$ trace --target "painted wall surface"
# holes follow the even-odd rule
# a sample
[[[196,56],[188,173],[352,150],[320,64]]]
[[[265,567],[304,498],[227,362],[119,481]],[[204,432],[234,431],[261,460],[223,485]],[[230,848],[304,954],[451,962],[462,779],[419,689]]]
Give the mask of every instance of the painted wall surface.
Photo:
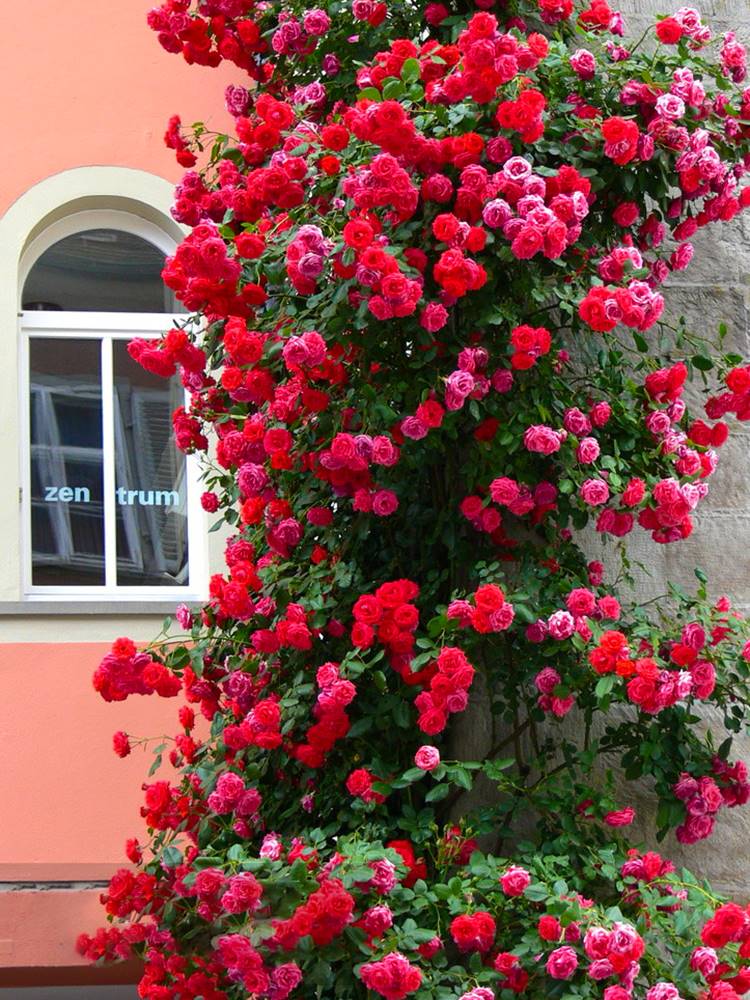
[[[91,969],[85,968],[71,946],[82,929],[101,925],[101,909],[98,890],[53,889],[43,892],[22,890],[4,894],[0,911],[0,997],[9,1000],[23,1000],[26,991],[16,989],[6,994],[2,987],[23,987],[43,982],[66,984],[93,982],[108,983],[126,983],[134,981],[138,971],[134,963]],[[55,970],[51,977],[35,971],[42,964]],[[86,993],[76,991],[75,1000],[84,1000]],[[98,1000],[95,993],[91,1000]]]
[[[91,676],[108,645],[89,643],[36,643],[0,645],[0,745],[3,755],[3,820],[0,824],[0,882],[8,880],[9,872],[16,879],[47,881],[62,878],[83,882],[124,863],[125,837],[145,833],[138,813],[142,798],[141,787],[151,762],[151,754],[137,748],[123,760],[112,751],[112,734],[120,729],[141,737],[173,736],[178,730],[176,716],[178,699],[166,700],[155,697],[133,697],[122,703],[106,703],[93,691]],[[159,777],[168,776],[171,770],[167,765]]]
[[[115,165],[140,168],[176,181],[182,172],[161,142],[168,117],[179,112],[187,123],[202,119],[211,129],[227,129],[229,120],[223,106],[223,87],[230,82],[238,83],[241,73],[237,69],[190,67],[179,57],[164,52],[145,22],[150,0],[64,0],[37,0],[14,8],[3,18],[4,52],[0,68],[0,89],[4,95],[3,127],[7,142],[0,182],[0,216],[17,197],[42,178],[72,167],[87,165]]]

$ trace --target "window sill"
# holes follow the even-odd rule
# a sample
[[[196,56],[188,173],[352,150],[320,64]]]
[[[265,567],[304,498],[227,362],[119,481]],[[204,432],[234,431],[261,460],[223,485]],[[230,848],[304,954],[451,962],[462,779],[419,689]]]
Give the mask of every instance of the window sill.
[[[199,602],[195,599],[183,599],[175,598],[167,600],[122,601],[114,600],[61,600],[0,601],[0,616],[25,617],[48,616],[141,616],[151,615],[156,616],[173,615],[178,604],[185,603],[190,607],[195,607]]]

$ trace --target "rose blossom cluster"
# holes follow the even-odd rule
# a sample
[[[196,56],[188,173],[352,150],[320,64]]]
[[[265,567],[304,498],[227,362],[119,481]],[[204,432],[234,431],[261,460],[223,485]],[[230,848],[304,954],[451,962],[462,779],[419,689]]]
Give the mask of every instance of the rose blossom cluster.
[[[362,965],[359,971],[359,975],[365,985],[371,990],[388,1000],[403,1000],[408,994],[417,991],[422,981],[422,974],[418,967],[411,964],[407,958],[398,952],[390,952],[384,958],[374,962],[369,962]]]
[[[449,929],[452,939],[461,952],[469,952],[476,951],[482,953],[488,952],[494,943],[497,929],[496,922],[488,911],[478,910],[471,914],[465,913],[454,918],[451,922]]]
[[[446,611],[447,619],[456,619],[461,627],[470,627],[480,634],[504,631],[510,627],[514,619],[513,605],[506,600],[503,590],[497,584],[484,584],[477,588],[468,600],[452,600]]]
[[[510,241],[512,254],[519,260],[529,260],[539,253],[552,260],[560,257],[566,249],[577,241],[589,209],[590,184],[572,168],[562,167],[556,177],[543,178],[533,172],[533,163],[521,156],[508,159],[503,165],[496,194],[486,202],[482,211],[482,220],[491,229],[502,229],[503,235]]]
[[[489,361],[489,355],[486,349],[480,347],[464,348],[460,353],[457,360],[458,368],[449,374],[445,381],[445,406],[448,411],[457,411],[463,407],[467,399],[482,399],[488,394],[492,386],[492,382],[485,372]]]
[[[745,175],[750,96],[711,86],[717,72],[740,80],[746,56],[734,35],[725,36],[715,68],[689,54],[709,37],[695,10],[683,8],[656,28],[659,42],[687,44],[664,58],[619,45],[623,18],[604,0],[520,0],[512,9],[458,14],[436,0],[425,7],[357,0],[335,9],[240,0],[165,0],[148,18],[163,45],[193,63],[232,61],[252,77],[226,93],[235,135],[218,140],[205,171],[188,173],[178,188],[174,217],[194,230],[165,266],[165,281],[202,322],[130,348],[148,371],[180,379],[191,399],[174,414],[175,440],[184,451],[207,450],[209,428],[216,438],[203,507],[235,525],[223,572],[212,577],[208,604],[177,619],[191,634],[183,645],[156,644],[148,655],[121,639],[97,671],[96,686],[107,699],[184,690],[187,701],[170,755],[179,779],[145,785],[143,817],[156,834],[148,846],[130,842],[127,858],[145,870],[116,874],[105,898],[109,913],[145,924],[85,942],[86,952],[145,958],[144,998],[251,995],[278,1000],[335,986],[398,1000],[424,990],[490,1000],[501,990],[531,990],[601,989],[604,1000],[678,1000],[687,961],[706,979],[707,1000],[734,1000],[747,982],[735,953],[747,947],[747,913],[722,907],[704,929],[701,949],[675,925],[675,982],[654,982],[642,937],[625,921],[633,912],[656,957],[676,899],[653,905],[643,886],[671,873],[661,858],[631,857],[622,869],[624,918],[611,925],[602,908],[578,895],[540,904],[531,884],[557,897],[545,858],[483,863],[470,813],[452,825],[459,771],[431,745],[418,746],[414,766],[434,776],[390,792],[423,734],[438,734],[467,706],[477,664],[494,670],[480,647],[522,650],[496,687],[498,698],[534,715],[629,700],[631,722],[644,734],[655,712],[726,688],[722,640],[735,626],[729,615],[639,644],[600,624],[621,619],[617,598],[596,593],[603,572],[573,545],[572,528],[595,522],[600,532],[623,536],[638,522],[660,542],[685,537],[726,428],[686,418],[679,364],[649,374],[643,392],[614,370],[573,371],[552,336],[537,320],[564,304],[579,336],[652,328],[663,307],[658,285],[690,261],[692,234],[710,222],[730,219],[750,201]],[[685,807],[688,838],[711,826],[719,807],[743,803],[750,794],[745,765],[705,757],[679,711],[671,714],[681,741],[663,741],[664,773]],[[604,829],[632,822],[633,809],[599,810],[585,794],[570,796],[538,753],[539,787],[514,768],[524,806],[542,805],[551,830],[567,804],[576,825],[602,813]],[[470,574],[443,616],[446,587],[401,540],[411,528],[423,543],[452,515],[447,546]],[[750,414],[750,369],[734,368],[706,417]],[[530,614],[519,627],[504,590],[504,563],[528,575]],[[171,122],[166,140],[182,162],[191,164],[206,136]],[[421,878],[430,888],[412,941],[408,892]],[[550,39],[528,29],[538,13],[547,24],[571,21]],[[456,958],[489,986],[455,977]],[[570,780],[586,782],[584,757],[570,763]],[[536,926],[542,944],[511,950]],[[212,727],[203,744],[193,736],[201,715]],[[466,649],[442,644],[460,629]],[[395,674],[384,678],[377,665],[384,653]],[[387,838],[414,829],[415,843]],[[462,450],[458,476],[448,453]]]
[[[511,331],[510,340],[513,350],[511,361],[512,367],[517,370],[526,370],[534,366],[539,358],[549,353],[551,346],[551,333],[544,327],[533,327],[527,324],[522,324]]]
[[[255,787],[248,787],[239,775],[232,772],[226,772],[219,777],[215,788],[209,795],[207,799],[208,808],[218,815],[226,815],[232,813],[241,819],[256,817],[262,803],[262,797]]]
[[[361,799],[366,804],[379,804],[385,801],[385,796],[373,788],[373,784],[380,780],[366,768],[356,768],[348,777],[345,784],[346,789],[353,797]]]
[[[376,640],[388,649],[391,666],[408,682],[410,678],[410,664],[414,641],[414,634],[419,622],[419,613],[414,603],[419,594],[419,587],[412,581],[405,579],[383,583],[372,595],[362,594],[354,604],[352,611],[354,622],[352,629],[352,644],[359,649],[368,649]]]
[[[683,643],[674,644],[669,655],[670,664],[680,669],[668,669],[658,663],[651,653],[650,647],[644,646],[640,651],[644,655],[633,657],[624,634],[618,631],[605,631],[600,637],[597,644],[588,654],[589,663],[598,675],[613,673],[627,680],[626,691],[628,700],[648,714],[656,714],[690,697],[706,700],[711,696],[715,685],[715,670],[710,661],[699,656],[704,640],[703,629],[697,626],[683,629]],[[692,646],[684,641],[687,636]]]
[[[659,320],[664,308],[664,297],[653,290],[647,282],[632,279],[626,286],[615,288],[608,285],[594,286],[579,303],[578,312],[581,320],[593,330],[603,333],[612,331],[620,323],[633,329],[644,332],[648,330]]]
[[[713,761],[714,777],[704,776],[697,779],[683,772],[673,787],[674,795],[684,804],[686,819],[676,830],[677,839],[682,843],[691,844],[710,836],[714,828],[716,815],[723,806],[732,807],[746,803],[750,798],[750,784],[746,765],[741,761],[731,765],[717,757]]]
[[[352,682],[341,677],[339,665],[329,662],[319,667],[316,672],[316,681],[319,691],[312,712],[314,721],[305,734],[305,741],[290,748],[290,755],[312,769],[322,767],[328,754],[337,742],[346,736],[350,727],[350,721],[346,708],[356,697],[356,688]]]
[[[562,679],[559,673],[553,668],[548,666],[539,671],[534,679],[534,684],[539,694],[537,705],[542,711],[551,713],[558,718],[564,717],[572,708],[575,703],[575,696],[571,694],[563,695],[555,694],[556,689],[561,685]]]
[[[399,450],[390,436],[384,434],[372,436],[363,434],[353,435],[347,432],[338,432],[332,439],[328,448],[321,450],[315,475],[321,480],[329,482],[337,494],[351,496],[354,510],[382,517],[390,516],[398,507],[398,498],[392,490],[377,487],[373,484],[370,467],[375,466],[390,468],[397,464],[399,457]]]
[[[643,939],[631,925],[623,922],[615,922],[610,930],[600,926],[590,926],[584,935],[583,944],[584,951],[589,960],[587,973],[590,978],[599,981],[617,976],[624,989],[629,990],[638,971],[638,961],[644,953],[645,947]]]
[[[298,906],[292,915],[286,919],[273,921],[274,934],[273,941],[280,950],[292,951],[300,939],[309,935],[316,946],[320,948],[330,943],[343,932],[344,928],[351,922],[355,904],[354,898],[344,887],[341,881],[335,878],[326,878],[321,881],[319,888],[310,894],[304,902]]]
[[[432,668],[428,687],[416,696],[415,705],[419,713],[417,725],[421,731],[429,735],[436,735],[445,729],[449,715],[463,711],[468,703],[468,691],[472,683],[475,671],[465,654],[457,647],[445,646],[441,650]]]
[[[104,657],[97,668],[93,678],[94,689],[107,701],[122,701],[132,694],[149,695],[156,693],[161,697],[173,697],[180,693],[181,681],[162,664],[154,661],[148,653],[139,653],[131,639],[119,638],[113,643],[111,651]]]

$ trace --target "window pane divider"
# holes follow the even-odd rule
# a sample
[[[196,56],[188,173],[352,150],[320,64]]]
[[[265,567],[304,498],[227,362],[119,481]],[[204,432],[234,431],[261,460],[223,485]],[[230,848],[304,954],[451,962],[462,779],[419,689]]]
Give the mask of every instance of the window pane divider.
[[[117,546],[115,445],[114,422],[114,386],[112,338],[102,334],[101,349],[102,401],[103,486],[104,506],[105,574],[105,587],[107,591],[114,591],[117,584]]]

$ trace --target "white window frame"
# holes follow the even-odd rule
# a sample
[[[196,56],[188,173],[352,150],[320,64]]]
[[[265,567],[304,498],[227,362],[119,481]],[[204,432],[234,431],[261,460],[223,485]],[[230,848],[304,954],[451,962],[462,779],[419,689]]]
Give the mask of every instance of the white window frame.
[[[184,321],[186,314],[55,311],[20,311],[19,316],[19,366],[21,446],[21,597],[28,602],[56,599],[71,602],[117,602],[178,599],[189,603],[205,600],[208,575],[205,518],[200,507],[200,471],[197,455],[186,455],[186,505],[188,524],[188,584],[176,586],[126,586],[117,584],[115,409],[113,367],[113,343],[135,338],[157,339],[176,322]],[[35,337],[101,341],[102,424],[105,584],[96,586],[39,586],[32,583],[30,389],[29,343]],[[29,272],[41,255],[61,239],[89,229],[116,229],[141,237],[167,255],[174,252],[176,243],[157,226],[139,217],[116,211],[90,211],[69,216],[46,228],[30,245],[19,265],[19,303]]]

